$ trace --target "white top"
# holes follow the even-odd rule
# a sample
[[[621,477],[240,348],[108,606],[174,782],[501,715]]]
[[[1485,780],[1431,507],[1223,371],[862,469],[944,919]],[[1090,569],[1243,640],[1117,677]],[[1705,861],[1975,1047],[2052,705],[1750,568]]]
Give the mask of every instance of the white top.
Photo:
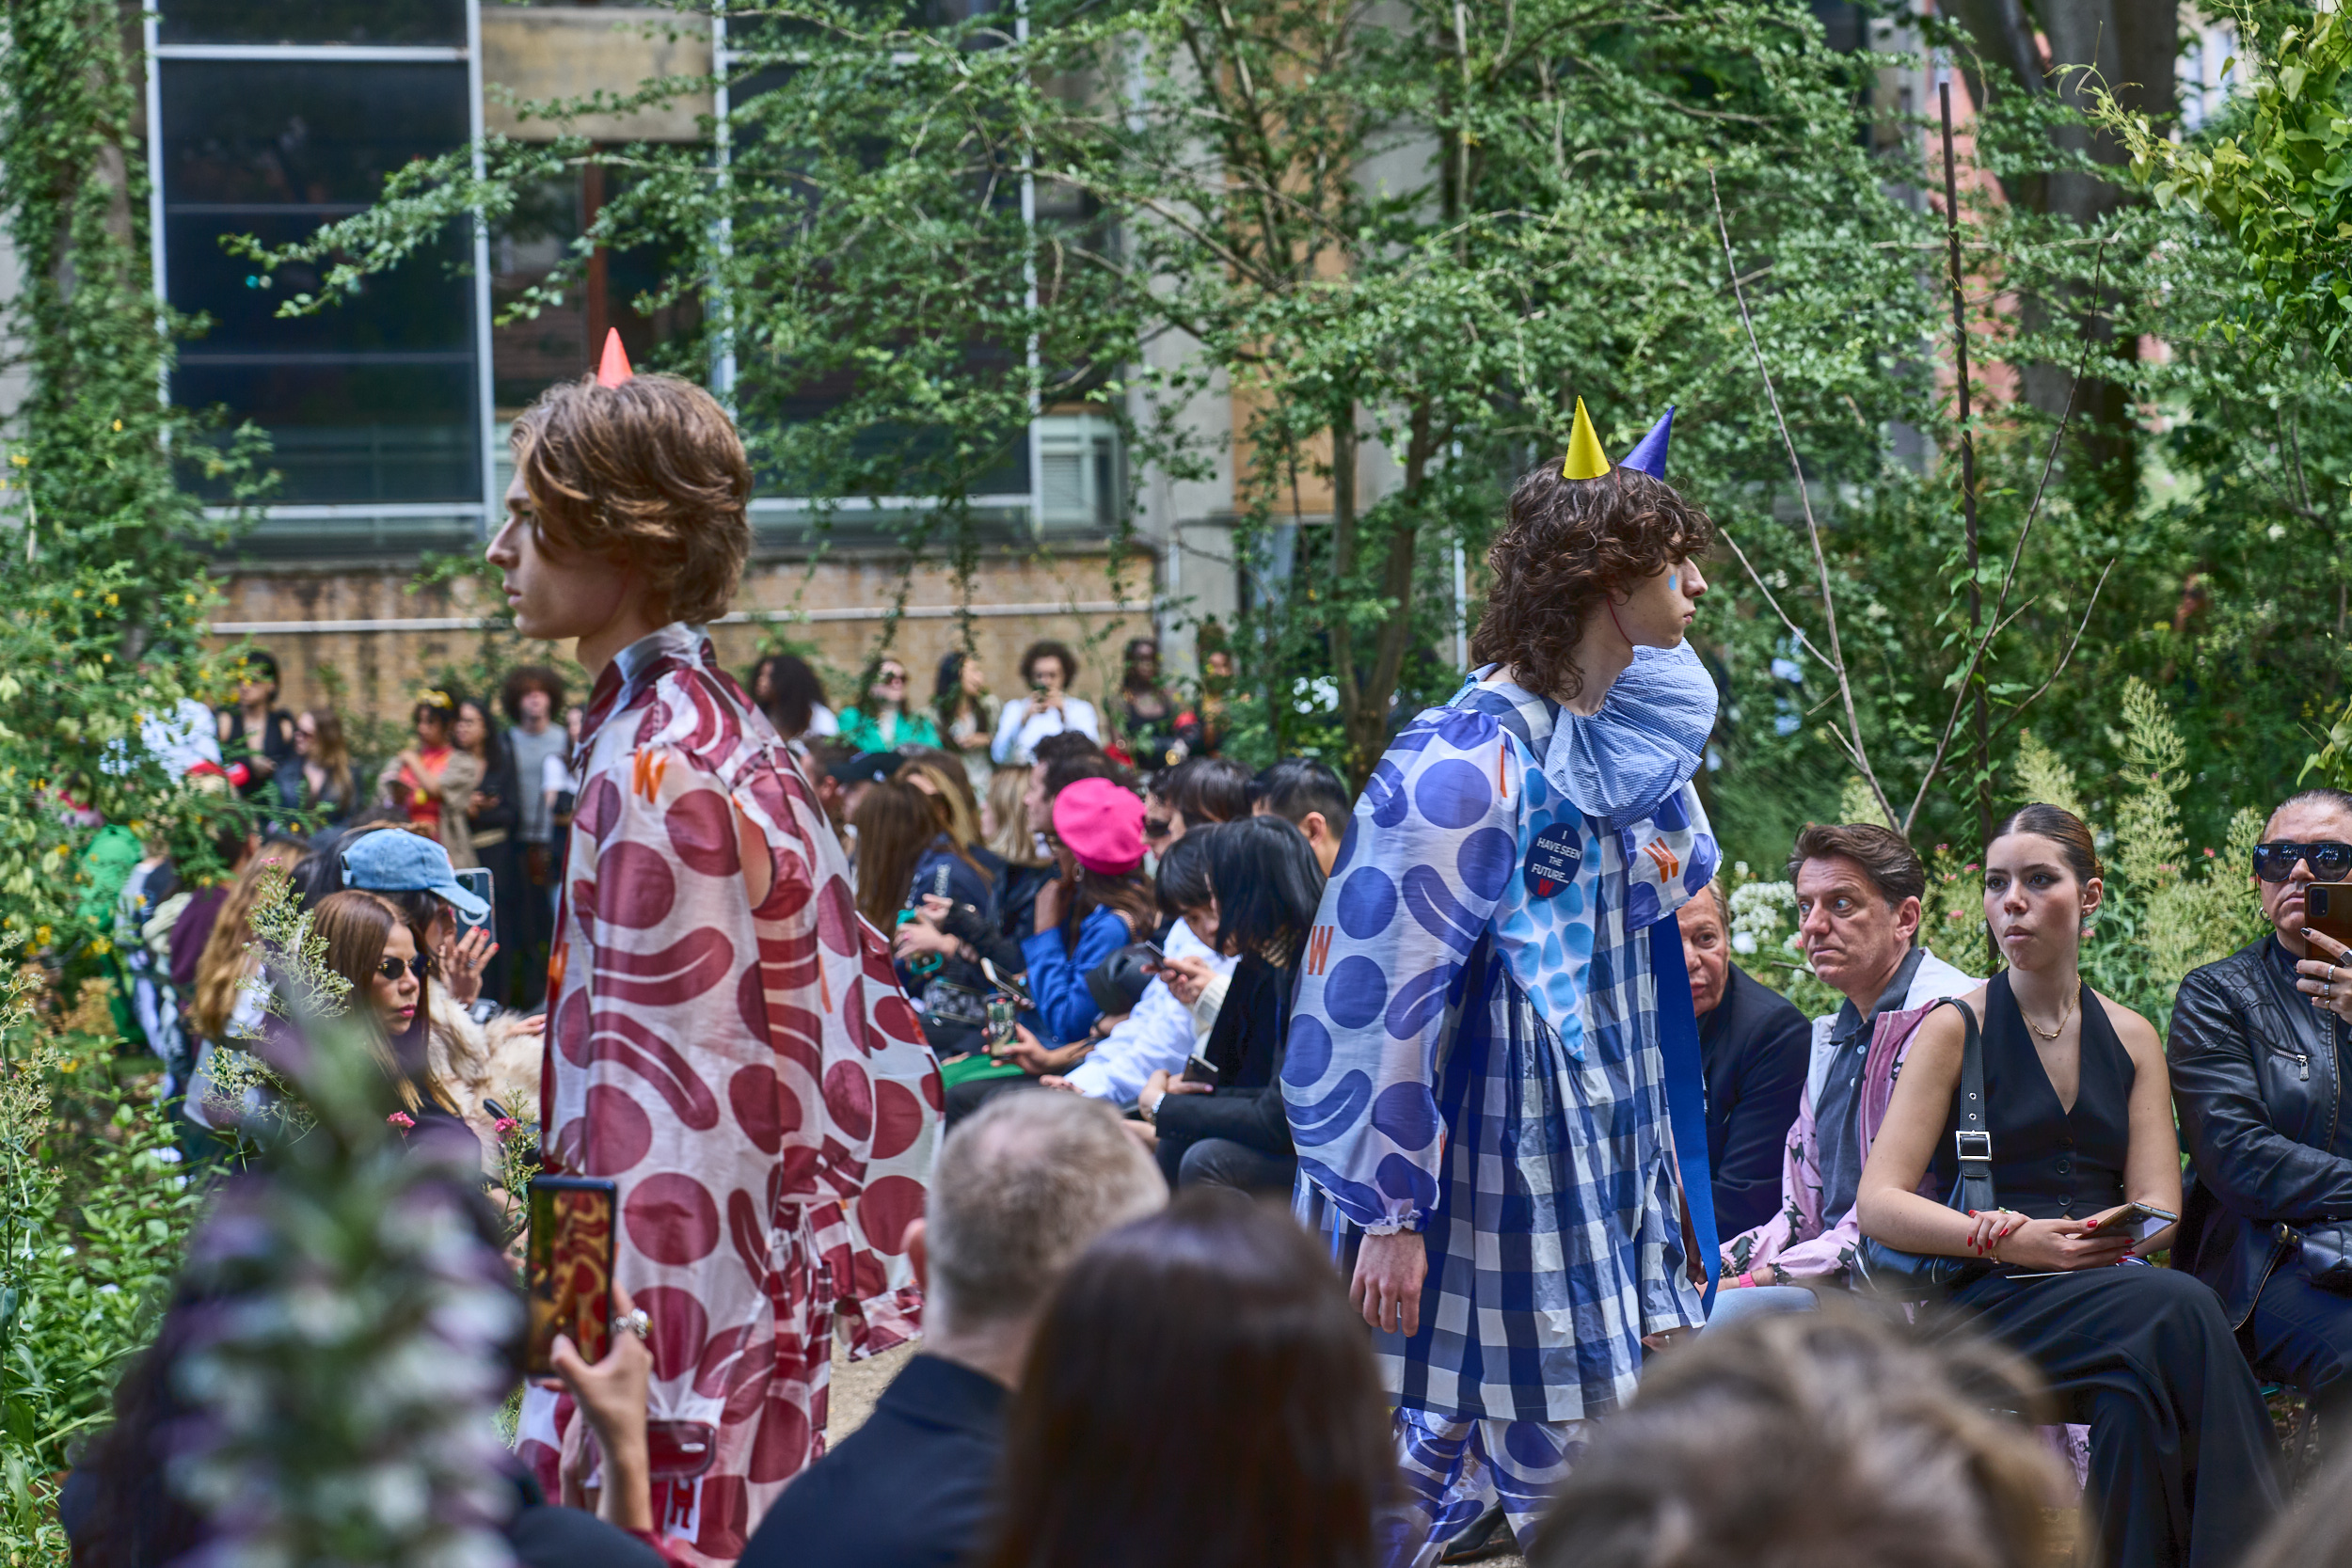
[[[1065,1076],[1080,1094],[1131,1108],[1154,1070],[1180,1073],[1205,1026],[1155,975],[1127,1018],[1111,1029],[1094,1051]],[[1217,976],[1210,985],[1221,1001],[1224,985],[1239,959],[1219,956],[1195,934],[1187,922],[1179,920],[1172,928],[1163,947],[1168,958],[1200,958],[1208,962]]]
[[[1064,694],[1060,708],[1034,708],[1032,698],[1024,697],[1005,705],[991,749],[992,760],[998,765],[1025,765],[1034,762],[1034,748],[1041,739],[1070,731],[1079,732],[1100,742],[1102,736],[1095,708],[1086,701]]]
[[[811,706],[811,721],[805,735],[820,737],[837,736],[840,732],[838,720],[835,712],[821,703],[813,703]]]

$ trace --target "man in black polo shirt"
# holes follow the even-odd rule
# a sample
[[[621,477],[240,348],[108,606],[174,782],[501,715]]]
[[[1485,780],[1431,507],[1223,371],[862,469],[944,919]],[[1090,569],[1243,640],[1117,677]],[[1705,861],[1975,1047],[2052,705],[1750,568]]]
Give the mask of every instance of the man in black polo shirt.
[[[957,1568],[983,1550],[994,1517],[1006,1402],[1019,1376],[1037,1321],[1067,1265],[1098,1235],[1161,1208],[1168,1192],[1157,1169],[1106,1105],[1069,1094],[1000,1095],[959,1125],[941,1147],[924,1217],[910,1224],[906,1243],[925,1291],[926,1341],[882,1395],[868,1421],[786,1488],[744,1550],[740,1568]]]

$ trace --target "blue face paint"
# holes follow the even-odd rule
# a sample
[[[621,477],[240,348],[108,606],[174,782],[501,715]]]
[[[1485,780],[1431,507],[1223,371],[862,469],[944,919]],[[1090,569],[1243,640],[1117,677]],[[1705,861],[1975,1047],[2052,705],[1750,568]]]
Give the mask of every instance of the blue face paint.
[[[1670,593],[1679,593],[1679,573],[1676,571],[1669,574],[1668,582]]]

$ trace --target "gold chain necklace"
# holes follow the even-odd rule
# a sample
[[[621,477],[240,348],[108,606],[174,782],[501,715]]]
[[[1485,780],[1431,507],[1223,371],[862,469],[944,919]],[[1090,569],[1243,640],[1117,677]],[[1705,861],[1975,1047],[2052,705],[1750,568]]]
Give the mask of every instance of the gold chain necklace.
[[[2074,987],[2068,993],[2066,1002],[2058,1023],[2046,1032],[2019,1007],[2020,1016],[2037,1037],[2046,1041],[2053,1041],[2060,1036],[2073,1016],[2079,993],[2081,983],[2078,975]]]

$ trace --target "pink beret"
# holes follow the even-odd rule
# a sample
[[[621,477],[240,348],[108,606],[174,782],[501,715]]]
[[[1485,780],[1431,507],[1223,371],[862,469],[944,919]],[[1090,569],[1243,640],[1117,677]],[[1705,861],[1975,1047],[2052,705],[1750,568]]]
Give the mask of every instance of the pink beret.
[[[1108,779],[1094,778],[1076,781],[1057,794],[1052,805],[1053,830],[1083,869],[1119,877],[1135,871],[1141,865],[1144,854],[1141,827],[1145,808],[1139,798]]]

